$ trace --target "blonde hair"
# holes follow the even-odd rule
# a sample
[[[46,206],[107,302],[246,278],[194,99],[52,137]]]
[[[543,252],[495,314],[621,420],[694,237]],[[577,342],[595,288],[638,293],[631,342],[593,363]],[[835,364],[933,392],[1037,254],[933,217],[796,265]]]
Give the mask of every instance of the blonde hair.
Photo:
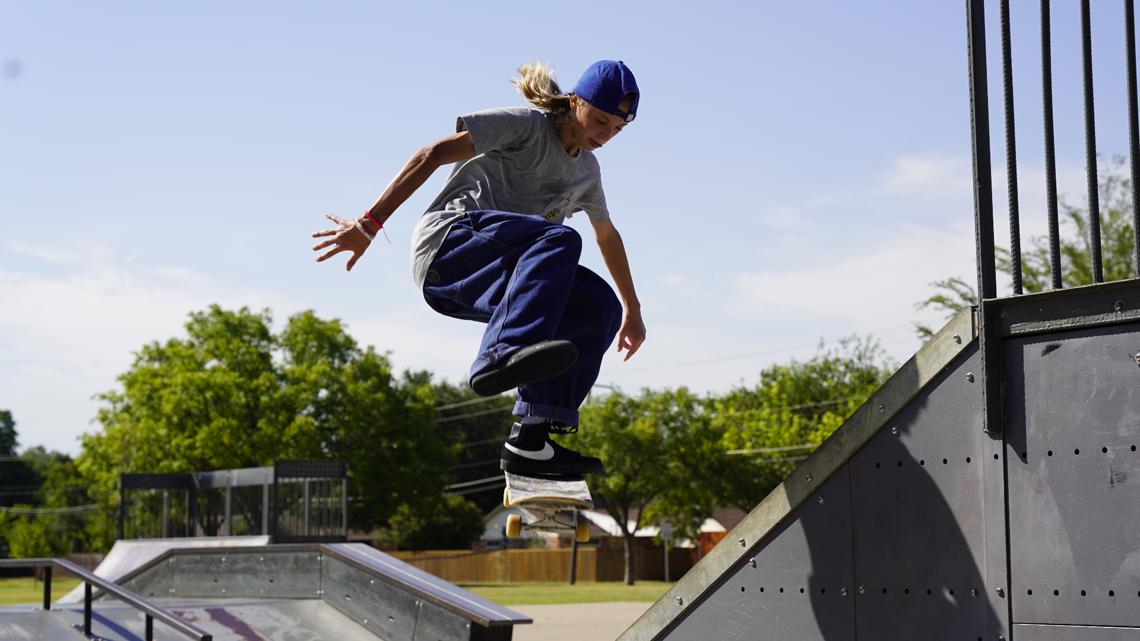
[[[554,79],[552,70],[547,64],[539,62],[534,62],[523,65],[518,69],[519,77],[512,82],[519,91],[529,103],[553,114],[556,118],[560,118],[569,113],[571,105],[569,96],[562,93],[560,88]]]

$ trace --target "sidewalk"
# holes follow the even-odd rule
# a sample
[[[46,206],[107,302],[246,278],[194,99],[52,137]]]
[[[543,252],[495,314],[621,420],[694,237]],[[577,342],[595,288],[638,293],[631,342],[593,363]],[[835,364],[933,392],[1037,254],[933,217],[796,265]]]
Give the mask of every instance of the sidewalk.
[[[653,604],[648,602],[631,603],[618,602],[614,603],[600,603],[549,605],[510,606],[510,608],[533,618],[534,624],[514,626],[513,637],[514,641],[580,641],[587,639],[594,641],[613,641],[645,611]]]

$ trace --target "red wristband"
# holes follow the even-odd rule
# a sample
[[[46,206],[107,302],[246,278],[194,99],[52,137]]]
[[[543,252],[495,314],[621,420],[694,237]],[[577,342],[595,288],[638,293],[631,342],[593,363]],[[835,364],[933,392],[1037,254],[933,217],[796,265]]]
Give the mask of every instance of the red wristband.
[[[367,221],[375,226],[377,228],[373,232],[374,234],[380,231],[383,227],[382,223],[379,222],[372,214],[370,210],[363,213],[362,219]]]

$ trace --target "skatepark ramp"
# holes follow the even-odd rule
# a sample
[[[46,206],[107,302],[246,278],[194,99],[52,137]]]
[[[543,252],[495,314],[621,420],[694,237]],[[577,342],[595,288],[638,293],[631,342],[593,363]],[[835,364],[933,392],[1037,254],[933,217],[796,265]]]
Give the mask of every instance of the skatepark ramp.
[[[620,641],[777,639],[814,640],[1140,641],[1140,279],[1104,283],[1092,84],[1090,2],[1080,2],[1088,189],[1087,225],[1081,229],[1089,256],[1060,255],[1053,139],[1050,1],[1041,2],[1042,75],[1050,265],[1027,271],[1039,293],[1023,294],[1008,1],[1000,2],[1012,296],[997,297],[989,129],[984,0],[967,0],[975,215],[979,305],[961,311],[680,581],[619,637]],[[1140,142],[1133,0],[1124,0],[1131,171],[1131,239],[1136,255],[1113,271],[1140,274]],[[1074,263],[1088,265],[1091,285],[1063,290]]]
[[[721,542],[620,637],[620,641],[766,639],[824,640],[1007,639],[1046,641],[1075,638],[1111,641],[1140,637],[1140,284],[1136,280],[1005,300],[993,310],[1000,328],[1000,348],[988,367],[1001,370],[1000,411],[987,417],[980,342],[972,309],[961,312]]]
[[[284,544],[252,547],[170,548],[112,582],[60,560],[5,561],[0,565],[62,568],[92,585],[92,596],[79,603],[51,603],[45,595],[44,607],[0,607],[0,638],[33,641],[63,641],[88,637],[117,641],[183,641],[190,638],[200,641],[509,641],[515,624],[530,623],[531,619],[459,588],[363,544]]]

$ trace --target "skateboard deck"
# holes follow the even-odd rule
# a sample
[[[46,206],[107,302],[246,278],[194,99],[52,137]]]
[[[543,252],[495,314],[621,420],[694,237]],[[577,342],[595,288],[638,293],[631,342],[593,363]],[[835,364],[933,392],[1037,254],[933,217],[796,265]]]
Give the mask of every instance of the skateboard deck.
[[[512,538],[521,535],[522,529],[573,532],[580,543],[589,540],[589,522],[577,518],[576,523],[559,520],[557,516],[559,512],[593,508],[592,496],[584,479],[548,479],[518,475],[504,472],[506,482],[503,503],[506,508],[517,508],[526,516],[525,520],[517,514],[509,514],[507,522],[507,535]]]

